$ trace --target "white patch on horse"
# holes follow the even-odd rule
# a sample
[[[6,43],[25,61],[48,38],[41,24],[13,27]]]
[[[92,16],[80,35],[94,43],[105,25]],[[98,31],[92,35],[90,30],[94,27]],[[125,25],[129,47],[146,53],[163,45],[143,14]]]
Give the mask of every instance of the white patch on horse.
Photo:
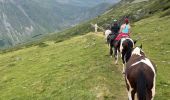
[[[118,64],[118,59],[119,51],[117,49],[116,53],[117,52],[115,64]]]
[[[106,30],[105,33],[105,39],[107,40],[108,35],[112,33],[111,30]]]
[[[121,39],[120,48],[120,53],[122,53],[123,47],[122,45],[123,43],[126,39],[127,38],[123,38]]]
[[[129,100],[132,100],[132,93],[131,95],[132,90],[133,90],[127,77],[126,75],[127,84],[129,85],[128,96]]]
[[[153,100],[154,96],[155,96],[155,92],[156,80],[156,75],[155,73],[153,84],[152,92],[152,96],[151,100]]]
[[[136,62],[130,66],[134,66],[140,63],[144,63],[148,65],[152,70],[154,73],[155,75],[156,73],[156,72],[151,62],[148,58],[145,58],[143,61],[143,59],[137,62]]]
[[[137,55],[142,56],[140,53],[141,49],[138,47],[137,47],[132,51],[132,55]]]
[[[123,64],[122,74],[126,73],[125,72],[125,65],[127,64]]]

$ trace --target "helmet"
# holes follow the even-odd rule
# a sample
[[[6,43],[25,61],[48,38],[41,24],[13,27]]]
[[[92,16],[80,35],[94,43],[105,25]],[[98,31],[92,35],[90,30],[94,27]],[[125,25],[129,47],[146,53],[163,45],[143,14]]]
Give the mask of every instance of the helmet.
[[[113,22],[117,22],[116,18],[115,20],[114,18]]]
[[[124,21],[126,22],[124,23],[129,23],[129,19],[127,18],[126,17]]]

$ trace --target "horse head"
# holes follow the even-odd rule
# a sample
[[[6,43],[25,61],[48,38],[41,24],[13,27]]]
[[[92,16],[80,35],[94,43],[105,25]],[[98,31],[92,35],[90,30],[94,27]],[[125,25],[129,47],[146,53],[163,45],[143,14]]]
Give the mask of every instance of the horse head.
[[[133,49],[134,48],[137,41],[134,41],[130,38],[122,38],[120,44],[120,52],[122,57],[123,63],[126,63],[130,57],[131,55],[131,53]]]
[[[138,46],[133,49],[132,52],[131,57],[132,55],[145,56],[145,54],[143,50],[142,49],[142,43],[141,46],[138,47]]]
[[[123,64],[123,71],[122,71],[124,74],[124,69],[126,68],[124,68],[126,63],[127,63],[131,56],[132,51],[135,46],[135,45],[137,41],[133,41],[132,39],[127,37],[128,38],[122,38],[120,41],[120,51]]]

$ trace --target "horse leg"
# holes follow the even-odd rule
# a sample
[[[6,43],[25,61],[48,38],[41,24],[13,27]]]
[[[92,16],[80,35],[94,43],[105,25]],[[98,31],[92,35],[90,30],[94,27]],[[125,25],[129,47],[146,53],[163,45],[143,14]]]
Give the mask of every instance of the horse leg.
[[[123,48],[122,43],[120,45],[120,52],[122,52]]]
[[[112,58],[113,51],[112,47],[113,47],[111,43],[110,44],[110,55]]]
[[[110,56],[112,57],[113,52],[112,47],[110,44]]]
[[[128,100],[133,100],[132,97],[132,90],[133,90],[128,79],[127,78],[126,76],[125,80],[126,78],[126,83],[128,91]]]
[[[125,71],[125,52],[123,50],[122,54],[122,58],[123,68],[122,72],[124,75]]]
[[[114,49],[114,51],[115,63],[116,64],[118,64],[118,51],[116,46]]]
[[[134,88],[131,93],[132,100],[135,100],[135,96],[136,90]]]
[[[147,90],[146,95],[146,100],[153,100],[152,97],[152,90]]]
[[[151,100],[153,100],[155,95],[155,83],[156,85],[155,80],[155,75],[154,77],[153,86],[151,90],[152,92],[152,96]]]
[[[151,89],[147,89],[146,99],[149,100],[153,100],[155,95],[155,77],[154,75],[153,82],[154,83],[150,83],[154,86],[152,88],[148,87],[149,88]],[[148,82],[148,84],[149,84],[149,83]]]
[[[129,90],[128,93],[128,97],[129,99],[127,100],[132,100],[132,96],[131,91],[133,90]]]

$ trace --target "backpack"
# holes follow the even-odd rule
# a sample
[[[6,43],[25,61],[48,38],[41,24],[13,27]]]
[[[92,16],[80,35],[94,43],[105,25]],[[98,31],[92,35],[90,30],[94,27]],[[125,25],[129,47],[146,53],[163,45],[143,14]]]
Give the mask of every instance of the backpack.
[[[118,34],[119,30],[120,30],[120,26],[118,24],[114,24],[111,28],[112,33],[117,34]]]

